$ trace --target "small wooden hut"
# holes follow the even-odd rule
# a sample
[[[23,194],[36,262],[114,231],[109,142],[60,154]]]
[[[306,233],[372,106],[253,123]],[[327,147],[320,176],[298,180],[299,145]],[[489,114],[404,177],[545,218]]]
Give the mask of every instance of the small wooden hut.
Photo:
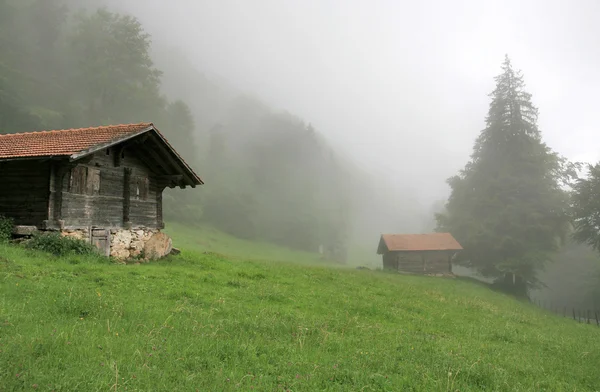
[[[450,233],[431,233],[429,234],[383,234],[380,239],[377,254],[383,255],[383,265],[384,269],[391,269],[406,272],[422,274],[447,274],[452,272],[452,257],[463,248]]]
[[[174,149],[152,123],[141,123],[87,128],[0,135],[0,214],[13,219],[17,230],[53,230],[94,243],[103,254],[125,259],[149,252],[162,256],[170,250],[170,239],[163,232],[162,192],[167,187],[195,187],[204,183]]]

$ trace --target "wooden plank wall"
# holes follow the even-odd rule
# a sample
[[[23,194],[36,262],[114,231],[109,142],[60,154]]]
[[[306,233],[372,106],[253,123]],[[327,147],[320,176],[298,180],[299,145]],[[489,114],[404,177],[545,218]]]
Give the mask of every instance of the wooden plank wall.
[[[148,167],[137,158],[133,149],[126,149],[122,151],[112,147],[109,151],[103,150],[93,155],[92,159],[85,163],[80,165],[88,168],[88,174],[99,169],[99,184],[96,191],[94,186],[86,187],[85,194],[76,193],[77,189],[73,189],[69,171],[62,180],[62,196],[61,219],[65,220],[65,228],[79,228],[91,226],[96,226],[106,228],[118,228],[124,226],[124,201],[127,194],[124,188],[126,168],[131,169],[129,195],[129,221],[133,227],[157,227],[162,218],[156,215],[161,210],[157,204],[161,199],[157,196],[162,190],[159,186],[155,176],[151,173]],[[118,166],[115,165],[116,160],[114,155],[122,153]],[[145,181],[148,187],[146,192],[143,188]]]
[[[383,260],[383,268],[386,269],[392,269],[397,270],[398,268],[398,262],[397,253],[387,252],[385,253],[384,253],[382,258]]]
[[[44,220],[47,219],[49,194],[50,166],[49,162],[24,160],[18,161],[0,162],[0,214],[14,219],[16,225],[30,225],[41,226]]]
[[[443,274],[451,272],[450,265],[450,252],[427,252],[424,254],[425,260],[425,273],[432,274]]]
[[[395,252],[398,259],[398,270],[405,272],[418,273],[423,274],[424,270],[423,253],[419,252],[413,252],[409,253],[405,252]]]
[[[384,268],[389,268],[398,269],[399,271],[420,274],[438,274],[450,272],[450,263],[449,259],[450,255],[448,252],[434,251],[428,252],[390,252],[384,255]]]

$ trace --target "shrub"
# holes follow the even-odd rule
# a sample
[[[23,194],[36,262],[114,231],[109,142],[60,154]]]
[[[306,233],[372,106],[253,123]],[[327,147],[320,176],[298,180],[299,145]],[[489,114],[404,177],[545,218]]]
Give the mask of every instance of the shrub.
[[[47,252],[57,256],[65,256],[70,254],[85,255],[90,255],[97,254],[96,247],[86,241],[70,237],[61,236],[59,233],[45,233],[34,235],[26,244],[26,248]]]
[[[0,215],[0,242],[4,242],[9,240],[11,238],[12,234],[13,227],[13,223],[12,219],[4,217],[5,216]]]

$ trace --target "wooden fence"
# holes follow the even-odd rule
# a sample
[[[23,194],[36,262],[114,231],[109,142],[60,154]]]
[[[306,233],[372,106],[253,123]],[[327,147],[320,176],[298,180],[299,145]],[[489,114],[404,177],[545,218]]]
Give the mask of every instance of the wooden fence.
[[[559,315],[570,318],[581,323],[595,324],[600,328],[600,309],[583,309],[572,306],[561,306],[535,299],[530,301],[537,306],[556,314]]]

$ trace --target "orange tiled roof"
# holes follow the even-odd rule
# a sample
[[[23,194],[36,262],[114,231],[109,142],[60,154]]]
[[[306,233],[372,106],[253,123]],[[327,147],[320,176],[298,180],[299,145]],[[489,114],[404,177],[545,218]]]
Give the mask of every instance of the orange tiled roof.
[[[144,130],[153,125],[150,123],[139,123],[137,124],[127,124],[75,129],[46,131],[23,133],[0,135],[0,159],[13,158],[39,157],[52,156],[69,156],[88,149],[97,145],[107,143]]]
[[[383,234],[381,237],[381,241],[383,241],[388,251],[423,251],[446,250],[460,250],[463,248],[450,233],[431,233],[429,234]]]

